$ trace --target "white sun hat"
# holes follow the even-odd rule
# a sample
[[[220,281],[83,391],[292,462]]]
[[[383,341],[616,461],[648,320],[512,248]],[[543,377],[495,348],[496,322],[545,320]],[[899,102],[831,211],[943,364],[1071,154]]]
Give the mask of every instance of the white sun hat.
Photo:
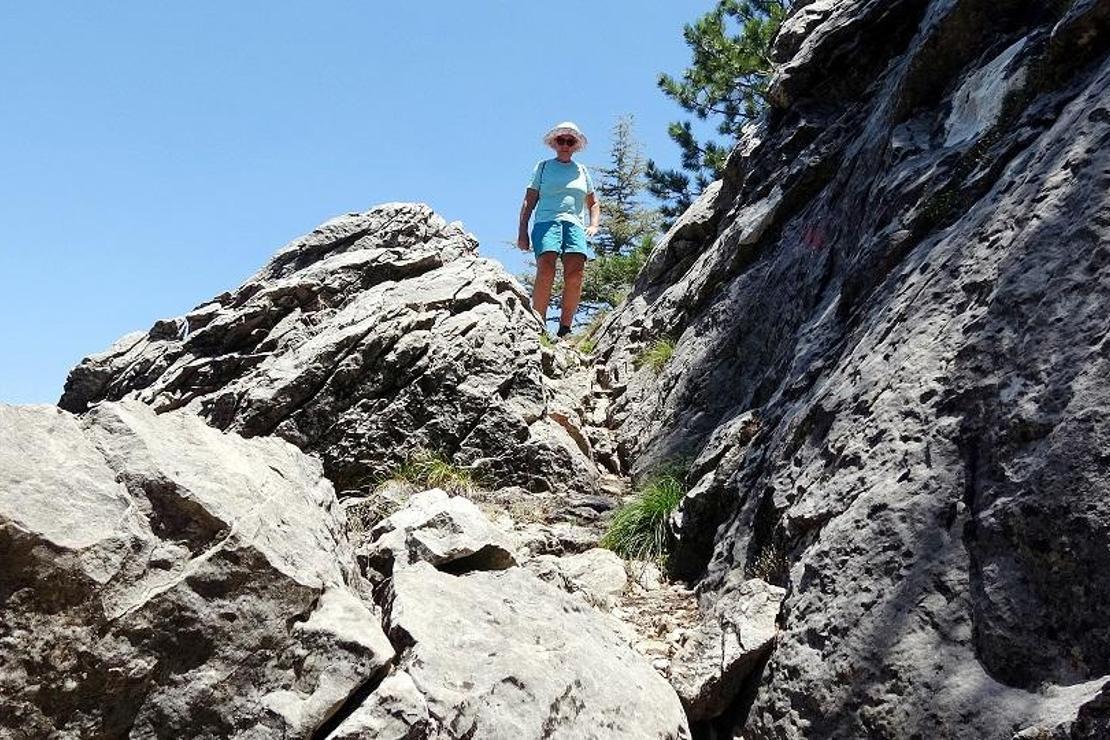
[[[561,135],[572,135],[578,140],[578,144],[573,148],[572,152],[577,152],[586,148],[588,142],[587,138],[573,121],[565,121],[558,124],[545,134],[543,138],[544,143],[553,149],[557,149],[555,142],[556,138]]]

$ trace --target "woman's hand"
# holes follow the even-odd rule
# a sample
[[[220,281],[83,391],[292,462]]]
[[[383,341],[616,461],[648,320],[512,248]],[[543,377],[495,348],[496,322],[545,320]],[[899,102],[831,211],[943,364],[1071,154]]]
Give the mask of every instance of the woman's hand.
[[[528,237],[522,236],[518,237],[517,244],[517,248],[523,251],[530,251],[531,248]]]
[[[599,232],[599,227],[595,225],[591,225],[585,228],[585,232],[588,238],[593,238]]]

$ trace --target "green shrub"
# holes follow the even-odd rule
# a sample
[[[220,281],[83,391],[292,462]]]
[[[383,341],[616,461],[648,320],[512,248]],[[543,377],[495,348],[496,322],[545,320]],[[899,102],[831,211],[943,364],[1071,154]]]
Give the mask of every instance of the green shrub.
[[[668,518],[685,496],[686,490],[681,478],[669,472],[652,476],[638,492],[634,500],[617,510],[608,530],[599,545],[610,550],[627,559],[658,560],[665,558],[673,544],[667,525]]]
[[[596,340],[591,337],[585,337],[576,344],[576,349],[583,354],[587,355],[592,353],[596,347]]]
[[[644,238],[639,245],[626,254],[602,254],[586,264],[583,278],[582,301],[600,308],[617,306],[623,301],[630,291],[636,278],[646,261],[654,244],[653,240],[650,236]]]
[[[675,341],[669,337],[662,337],[653,341],[636,359],[635,364],[637,368],[647,366],[651,368],[655,374],[659,374],[673,355],[675,347]]]
[[[401,481],[419,488],[440,488],[449,492],[466,494],[474,489],[474,479],[468,470],[454,465],[440,454],[424,450],[420,450],[414,453],[389,476],[389,480]]]

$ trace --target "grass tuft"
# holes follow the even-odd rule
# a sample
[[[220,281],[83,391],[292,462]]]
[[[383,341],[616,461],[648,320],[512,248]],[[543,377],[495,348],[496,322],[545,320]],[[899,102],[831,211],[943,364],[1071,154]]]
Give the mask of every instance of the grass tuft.
[[[634,364],[638,368],[645,366],[650,367],[656,375],[660,374],[667,363],[673,355],[675,347],[675,341],[669,337],[662,337],[653,341],[636,359]]]
[[[774,585],[784,585],[785,577],[788,570],[788,564],[785,554],[780,547],[772,543],[768,543],[759,553],[753,562],[747,566],[745,574],[747,578],[758,578]]]
[[[419,450],[411,455],[389,478],[389,480],[404,482],[421,489],[438,488],[457,494],[469,494],[475,486],[472,474],[464,468],[454,465],[439,453],[423,450]]]
[[[685,496],[686,490],[681,477],[669,471],[652,476],[637,493],[634,500],[617,510],[608,530],[600,542],[600,546],[611,550],[626,559],[653,560],[659,561],[665,558],[673,546],[673,538],[667,527],[667,520]]]

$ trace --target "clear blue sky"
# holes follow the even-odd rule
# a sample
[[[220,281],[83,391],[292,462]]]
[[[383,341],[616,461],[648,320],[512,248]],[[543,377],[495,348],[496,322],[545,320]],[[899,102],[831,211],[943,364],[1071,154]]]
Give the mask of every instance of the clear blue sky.
[[[448,220],[460,220],[479,238],[482,254],[502,261],[516,274],[525,268],[525,257],[505,244],[514,238],[520,199],[533,163],[548,154],[538,140],[555,121],[572,118],[591,136],[591,147],[576,158],[592,166],[606,163],[608,132],[620,114],[632,114],[646,155],[672,167],[678,151],[665,135],[666,122],[685,117],[654,85],[658,71],[679,72],[689,61],[681,26],[709,10],[713,2],[447,2],[399,3],[253,0],[169,2],[60,0],[53,2],[8,2],[0,6],[0,306],[0,403],[54,403],[69,369],[84,356],[105,349],[119,336],[181,313],[246,279],[282,245],[335,215],[389,201],[425,201]]]

